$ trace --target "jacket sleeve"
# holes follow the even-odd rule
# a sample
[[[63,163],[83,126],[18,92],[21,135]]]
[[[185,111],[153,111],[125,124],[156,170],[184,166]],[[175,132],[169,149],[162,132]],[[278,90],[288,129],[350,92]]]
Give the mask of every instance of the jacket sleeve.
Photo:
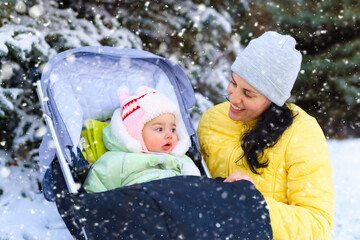
[[[331,239],[331,229],[333,225],[334,195],[331,165],[327,147],[326,140],[322,131],[315,119],[309,118],[300,123],[294,128],[285,153],[287,176],[287,192],[288,204],[279,202],[269,196],[265,198],[269,207],[271,222],[274,233],[274,239]]]
[[[92,169],[88,174],[88,175],[83,185],[84,189],[89,193],[103,192],[108,190],[103,183],[96,172],[96,169]]]
[[[92,166],[89,172],[83,185],[84,189],[89,193],[101,192],[113,189],[122,186],[123,175],[121,174],[123,165],[122,164],[121,158],[124,154],[117,152],[107,152],[99,158]]]
[[[102,172],[101,174],[101,170],[99,174],[98,170],[97,165],[93,165],[89,172],[83,185],[84,189],[89,193],[103,192],[108,190],[104,184],[101,178]]]

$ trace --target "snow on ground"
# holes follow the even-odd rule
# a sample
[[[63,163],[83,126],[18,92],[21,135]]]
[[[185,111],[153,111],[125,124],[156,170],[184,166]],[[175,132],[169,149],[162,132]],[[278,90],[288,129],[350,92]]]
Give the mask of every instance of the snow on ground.
[[[4,151],[0,151],[0,240],[6,240],[11,239],[18,240],[22,239],[27,240],[42,240],[73,239],[66,228],[59,215],[55,206],[55,203],[46,201],[43,196],[38,190],[36,179],[38,173],[30,169],[19,166],[6,166],[5,163],[10,159]]]
[[[334,240],[343,240],[347,239],[355,240],[360,239],[360,189],[358,185],[360,182],[360,139],[351,139],[347,140],[329,140],[328,144],[333,171],[333,176],[335,192],[335,218],[333,232],[332,236]]]
[[[71,236],[63,223],[58,213],[54,203],[48,202],[43,198],[42,194],[37,191],[36,182],[37,173],[28,168],[12,166],[6,166],[5,162],[10,159],[4,151],[0,151],[0,240],[17,239],[34,240],[38,239],[43,240],[49,239],[56,240],[71,239]],[[350,139],[346,140],[329,140],[328,142],[331,160],[333,165],[333,175],[335,191],[335,222],[332,236],[334,240],[353,239],[360,239],[360,209],[359,205],[360,199],[360,193],[358,185],[360,181],[360,176],[359,172],[360,166],[360,139]]]

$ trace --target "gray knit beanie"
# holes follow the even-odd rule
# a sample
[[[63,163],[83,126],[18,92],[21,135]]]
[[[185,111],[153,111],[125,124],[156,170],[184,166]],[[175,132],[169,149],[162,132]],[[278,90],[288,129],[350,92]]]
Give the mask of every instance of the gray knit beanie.
[[[251,40],[247,47],[240,53],[232,65],[231,70],[240,76],[261,93],[278,106],[283,106],[286,101],[289,97],[301,66],[302,56],[300,52],[294,48],[296,43],[294,38],[288,35],[282,35],[276,32],[270,31],[253,40]]]

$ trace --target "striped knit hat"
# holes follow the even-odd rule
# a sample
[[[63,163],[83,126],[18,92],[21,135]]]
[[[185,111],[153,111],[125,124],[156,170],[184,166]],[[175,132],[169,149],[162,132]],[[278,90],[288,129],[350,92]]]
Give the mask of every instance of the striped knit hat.
[[[154,89],[144,86],[138,88],[134,96],[129,96],[129,89],[125,86],[121,86],[118,90],[118,97],[120,101],[121,109],[117,109],[114,113],[111,122],[111,130],[113,134],[119,141],[123,145],[131,152],[135,152],[148,151],[148,150],[144,143],[142,136],[142,130],[145,124],[155,118],[162,114],[169,113],[173,114],[175,117],[177,125],[177,129],[178,143],[171,153],[171,154],[180,156],[184,154],[190,146],[190,140],[184,125],[180,119],[180,111],[177,105],[167,97],[165,95],[161,94]]]

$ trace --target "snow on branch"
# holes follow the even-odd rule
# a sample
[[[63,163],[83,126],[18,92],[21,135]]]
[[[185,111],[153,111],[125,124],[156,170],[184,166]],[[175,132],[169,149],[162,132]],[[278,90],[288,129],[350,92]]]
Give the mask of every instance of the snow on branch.
[[[0,117],[6,116],[4,111],[7,110],[13,111],[14,109],[14,105],[9,98],[10,98],[14,100],[24,91],[21,89],[13,88],[9,88],[5,89],[1,87],[0,88]]]

